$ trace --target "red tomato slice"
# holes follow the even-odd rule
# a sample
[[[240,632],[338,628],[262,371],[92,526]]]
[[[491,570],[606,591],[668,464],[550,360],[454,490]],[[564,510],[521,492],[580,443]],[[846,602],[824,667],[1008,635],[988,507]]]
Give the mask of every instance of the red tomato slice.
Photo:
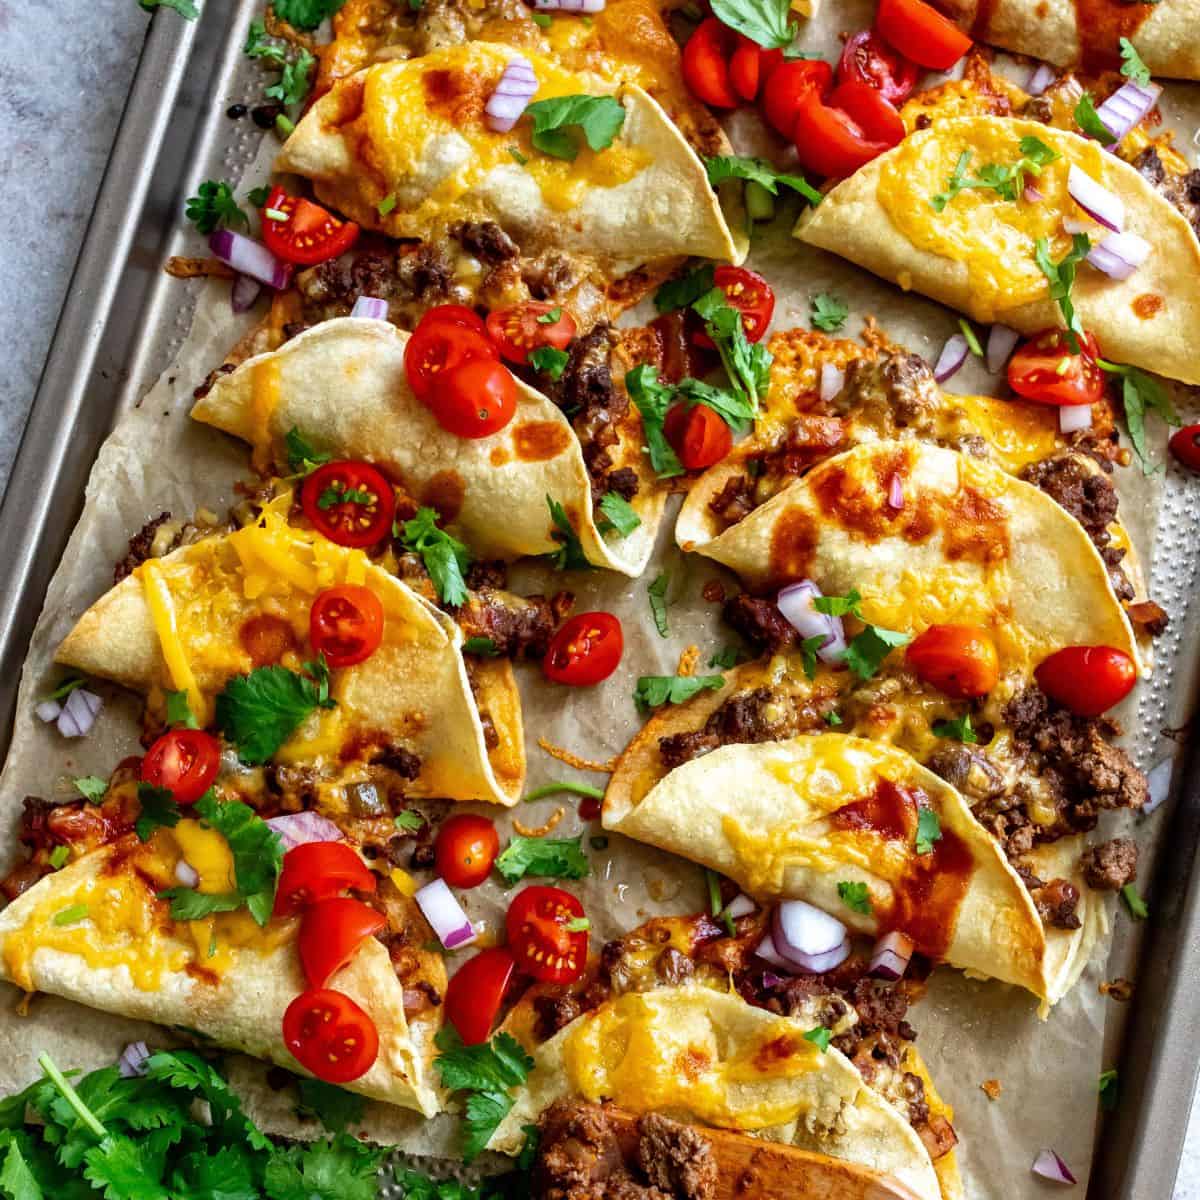
[[[215,779],[219,769],[220,745],[215,737],[201,730],[173,729],[163,734],[153,743],[141,763],[140,776],[143,781],[156,787],[169,789],[176,803],[183,805],[192,804],[206,792]]]
[[[913,93],[919,74],[918,66],[894,49],[875,30],[862,30],[847,40],[837,67],[837,79],[839,83],[851,81],[862,83],[875,88],[889,103],[899,106]]]
[[[282,1021],[283,1039],[288,1050],[306,1070],[318,1078],[330,1083],[343,1084],[358,1078],[368,1071],[377,1058],[379,1045],[378,1032],[373,1020],[354,1000],[342,993],[328,989],[312,989],[301,994],[289,1004]]]
[[[687,470],[705,469],[721,461],[732,450],[732,433],[723,418],[711,408],[703,405],[688,406],[680,402],[668,411],[664,424],[664,434]]]
[[[442,304],[428,309],[421,317],[416,328],[427,327],[437,323],[446,323],[460,326],[486,336],[486,326],[484,320],[472,309],[462,304]]]
[[[304,912],[298,937],[298,948],[300,959],[310,985],[315,988],[324,988],[334,974],[350,962],[362,942],[384,928],[387,923],[383,915],[371,906],[351,897],[334,897],[309,906]]]
[[[486,817],[470,814],[460,814],[448,818],[439,829],[434,846],[435,870],[447,883],[460,888],[475,888],[486,879],[499,852],[499,837],[494,823]]]
[[[492,435],[507,426],[515,414],[517,401],[517,388],[511,373],[497,360],[493,358],[467,361],[451,370],[439,379],[427,402],[439,424],[449,432],[466,439],[478,439]]]
[[[557,887],[531,886],[519,893],[510,904],[506,919],[507,938],[518,969],[538,981],[560,983],[572,982],[582,975],[587,962],[588,934],[586,930],[571,931],[567,924],[581,920],[585,914],[582,905],[575,896]]]
[[[486,334],[486,329],[479,317],[464,306],[448,305],[429,310],[415,328],[406,347],[404,357],[406,377],[413,392],[419,399],[428,400],[436,383],[457,367],[474,360],[494,360],[498,358],[497,350]]]
[[[1058,651],[1042,661],[1035,670],[1035,678],[1042,691],[1077,715],[1088,717],[1099,716],[1128,695],[1137,680],[1137,668],[1130,656],[1121,650],[1107,646],[1071,646]]]
[[[535,349],[548,346],[564,351],[578,331],[574,318],[559,305],[530,301],[519,305],[494,311],[487,318],[487,332],[504,359],[519,364],[527,363],[531,352]]]
[[[833,71],[828,63],[820,60],[796,60],[782,63],[767,79],[762,92],[762,108],[767,122],[785,138],[792,139],[795,126],[797,110],[803,97],[813,92],[824,96],[832,87]]]
[[[951,21],[922,0],[880,0],[876,18],[876,28],[889,44],[917,64],[934,70],[948,70],[971,48],[972,40]]]
[[[294,847],[285,854],[276,893],[273,912],[277,916],[293,915],[310,905],[332,898],[349,889],[373,893],[377,886],[376,878],[353,849],[345,842],[324,841],[304,843]]]
[[[1200,471],[1200,424],[1193,424],[1177,431],[1170,439],[1169,447],[1176,459],[1194,471]]]
[[[623,632],[619,620],[611,613],[599,611],[580,614],[571,618],[557,631],[543,660],[543,673],[552,681],[575,686],[588,686],[604,680],[614,672],[620,661],[623,651]]]
[[[963,699],[985,695],[995,687],[999,677],[999,664],[995,643],[987,630],[977,626],[962,624],[931,625],[911,643],[906,652],[906,659],[921,679],[951,696]]]
[[[684,46],[682,54],[682,69],[685,82],[694,95],[707,104],[721,108],[736,108],[740,103],[730,81],[729,59],[737,45],[737,34],[713,16],[703,20]]]
[[[814,91],[805,94],[798,105],[792,134],[801,161],[805,167],[821,175],[842,178],[850,175],[898,142],[903,137],[903,124],[893,107],[890,114],[898,123],[899,133],[894,140],[878,140],[849,112],[838,102],[848,103],[859,113],[864,114],[876,128],[895,130],[886,112],[891,107],[874,89],[862,84],[846,83],[839,86],[824,100]]]
[[[502,946],[481,951],[463,965],[449,981],[444,1000],[444,1016],[458,1032],[466,1045],[476,1045],[487,1041],[515,969],[515,962],[509,950]]]
[[[276,186],[272,190],[264,207],[262,219],[262,236],[267,247],[279,258],[298,265],[314,265],[337,257],[350,248],[358,238],[360,227],[355,223],[338,219],[324,208],[304,198],[290,196],[282,187]],[[286,214],[286,220],[278,220],[266,215],[268,211]]]
[[[751,103],[756,99],[762,85],[770,75],[783,61],[782,49],[767,50],[743,35],[737,34],[737,46],[730,59],[729,68],[730,81],[733,89],[740,98]]]
[[[714,273],[714,284],[724,292],[727,302],[741,313],[743,329],[747,340],[752,343],[758,342],[764,337],[774,311],[775,297],[773,290],[762,276],[746,268],[730,266],[719,266]],[[707,348],[714,348],[714,343],[702,329],[693,334],[693,340],[697,345]]]
[[[346,667],[362,662],[371,656],[381,643],[384,623],[384,610],[381,600],[366,586],[345,584],[323,590],[315,598],[310,611],[309,639],[315,652],[324,653],[329,667]]]
[[[368,463],[354,460],[339,460],[322,465],[305,478],[301,491],[301,505],[305,516],[318,531],[338,545],[361,548],[372,546],[391,533],[395,504],[394,490],[382,473]]]
[[[1098,351],[1095,340],[1090,333],[1079,339],[1081,354],[1072,354],[1063,329],[1050,329],[1037,334],[1019,347],[1008,363],[1008,382],[1013,391],[1026,399],[1052,406],[1094,405],[1104,397],[1104,374],[1096,364]]]

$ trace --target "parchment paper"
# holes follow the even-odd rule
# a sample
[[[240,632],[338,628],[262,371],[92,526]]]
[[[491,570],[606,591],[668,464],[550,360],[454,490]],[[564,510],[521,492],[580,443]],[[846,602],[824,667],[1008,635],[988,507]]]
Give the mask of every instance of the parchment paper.
[[[234,500],[233,483],[249,474],[247,448],[187,419],[193,389],[253,320],[230,315],[227,282],[190,282],[177,287],[202,289],[193,326],[175,363],[108,439],[91,474],[84,511],[48,593],[23,672],[13,746],[0,781],[0,856],[11,866],[22,796],[72,797],[71,776],[108,773],[119,758],[138,751],[137,699],[100,684],[106,705],[91,738],[69,742],[34,718],[32,708],[61,675],[51,664],[54,648],[85,608],[108,587],[127,540],[147,519],[166,509],[183,518],[203,506],[221,513]],[[1097,1124],[1097,1081],[1121,1014],[1096,988],[1134,952],[1127,919],[1118,915],[1119,949],[1112,967],[1100,951],[1075,989],[1043,1023],[1030,995],[940,969],[911,1018],[939,1089],[955,1107],[964,1177],[971,1199],[1043,1196],[1045,1187],[1028,1172],[1039,1147],[1055,1146],[1085,1183]],[[670,506],[653,563],[639,581],[601,572],[562,574],[524,563],[512,573],[516,590],[574,590],[580,611],[598,607],[618,614],[626,632],[626,653],[617,674],[595,689],[551,688],[533,667],[518,668],[525,713],[530,788],[554,779],[582,779],[602,787],[604,775],[579,773],[550,758],[536,743],[540,736],[593,760],[617,755],[641,723],[631,698],[637,675],[674,672],[685,647],[699,645],[701,673],[710,655],[735,640],[700,591],[710,578],[737,585],[711,562],[677,552],[672,533],[677,501]],[[1195,586],[1198,552],[1191,513],[1198,492],[1176,471],[1145,477],[1134,467],[1120,473],[1121,513],[1152,575],[1152,593],[1172,614],[1172,630],[1158,644],[1156,680],[1142,685],[1126,716],[1140,764],[1146,768],[1168,759],[1176,746],[1158,731],[1182,722],[1193,669],[1179,653],[1189,643],[1188,599]],[[770,230],[756,232],[749,264],[771,280],[778,297],[774,329],[806,325],[812,296],[832,291],[852,305],[846,334],[856,334],[869,314],[894,338],[933,362],[957,318],[942,307],[898,291],[832,256],[802,246],[789,236],[797,210],[785,201]],[[139,1038],[161,1045],[173,1039],[164,1031],[40,996],[19,1016],[15,989],[0,990],[0,1091],[6,1092],[37,1076],[36,1056],[49,1049],[61,1066],[88,1068],[112,1061],[124,1043]],[[596,945],[658,913],[695,911],[705,903],[699,868],[612,835],[605,849],[589,849],[593,875],[576,886],[590,916]],[[418,1154],[454,1154],[456,1117],[431,1120],[372,1103],[362,1129],[372,1137]],[[265,1128],[287,1135],[316,1136],[316,1125],[296,1120],[292,1090],[272,1091],[261,1064],[235,1058],[230,1069]],[[554,836],[602,833],[579,820],[570,796],[519,806],[512,814],[480,805],[507,833],[512,817],[537,827],[561,804],[567,810]],[[873,3],[837,4],[807,36],[806,47],[835,58],[838,32],[868,25]],[[501,927],[507,892],[492,882],[462,897],[469,913],[487,934]],[[1162,105],[1181,125],[1180,147],[1188,151],[1200,110],[1198,88],[1172,84]],[[670,575],[670,637],[660,638],[652,623],[645,589],[663,570]],[[737,113],[729,128],[740,152],[782,154],[780,142],[766,142],[758,124]],[[996,392],[997,383],[974,358],[948,386],[959,392]],[[1139,839],[1147,843],[1162,826],[1162,816],[1137,821]],[[1002,1083],[1000,1099],[990,1102],[978,1085],[993,1078]],[[273,147],[268,143],[247,180],[259,182]],[[1152,421],[1150,439],[1162,455],[1163,428]]]

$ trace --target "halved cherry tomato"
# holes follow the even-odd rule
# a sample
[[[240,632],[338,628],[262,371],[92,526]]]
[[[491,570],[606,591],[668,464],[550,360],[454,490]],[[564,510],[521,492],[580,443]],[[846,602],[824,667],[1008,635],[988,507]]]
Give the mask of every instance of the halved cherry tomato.
[[[1193,424],[1177,431],[1171,438],[1169,444],[1170,450],[1181,463],[1195,471],[1200,471],[1200,424]]]
[[[1079,339],[1080,354],[1072,354],[1062,329],[1050,329],[1041,332],[1021,345],[1010,360],[1007,371],[1009,386],[1020,396],[1039,403],[1055,406],[1091,405],[1100,401],[1104,393],[1104,375],[1096,363],[1098,350],[1094,337],[1089,333]]]
[[[301,491],[301,504],[304,514],[318,531],[338,545],[360,548],[371,546],[390,534],[395,510],[395,498],[393,488],[381,472],[368,463],[355,460],[339,460],[322,465],[305,478]]]
[[[332,976],[353,958],[360,944],[386,926],[386,919],[376,908],[351,897],[334,897],[309,906],[304,912],[297,941],[299,956],[310,986],[324,988]]]
[[[324,654],[329,667],[344,667],[363,662],[378,648],[382,640],[384,617],[383,605],[377,596],[366,586],[345,584],[322,590],[316,597],[310,609],[309,641],[316,652]]]
[[[341,220],[322,207],[304,198],[290,196],[281,186],[275,186],[270,193],[263,211],[262,234],[266,246],[279,258],[298,265],[314,265],[337,257],[351,247],[358,238],[360,228],[356,223]],[[278,220],[265,215],[268,211],[286,214],[286,220]]]
[[[435,869],[447,883],[460,888],[474,888],[486,879],[499,852],[499,837],[494,823],[486,817],[469,814],[458,814],[443,822],[434,843]]]
[[[289,1005],[283,1017],[282,1028],[284,1041],[288,1050],[306,1070],[318,1078],[330,1083],[343,1084],[358,1078],[368,1071],[377,1058],[379,1045],[378,1031],[372,1019],[354,1000],[342,993],[331,989],[312,989],[297,996]]]
[[[583,906],[575,896],[557,887],[531,886],[519,893],[510,904],[506,918],[508,943],[520,971],[544,982],[565,983],[579,978],[586,967],[589,934],[586,929],[573,931],[566,926],[583,919]]]
[[[172,729],[160,736],[151,746],[141,763],[140,778],[153,786],[170,790],[176,803],[183,805],[192,804],[206,792],[215,779],[219,768],[220,744],[216,738],[202,730]]]
[[[955,24],[922,0],[880,0],[875,26],[889,44],[919,65],[936,70],[948,70],[971,48],[972,42]]]
[[[694,95],[711,106],[722,108],[736,108],[740,103],[730,81],[729,60],[737,46],[737,33],[714,17],[708,17],[703,20],[684,46],[682,54],[682,69],[685,82]]]
[[[243,622],[239,629],[238,638],[243,648],[250,657],[254,668],[276,663],[289,651],[297,648],[297,639],[290,622],[280,616],[269,613],[260,613]]]
[[[1035,678],[1042,691],[1077,715],[1088,717],[1099,716],[1127,696],[1137,681],[1137,668],[1130,656],[1121,650],[1107,646],[1071,646],[1058,651],[1042,661],[1035,670]]]
[[[904,133],[903,123],[895,109],[873,87],[855,82],[839,84],[825,99],[814,91],[807,92],[798,103],[792,134],[802,165],[818,174],[840,178],[848,176],[902,140]]]
[[[741,313],[743,329],[747,340],[752,343],[760,341],[764,336],[774,311],[775,297],[773,290],[762,276],[747,268],[723,265],[716,269],[713,276],[714,284],[724,292],[728,304]],[[693,334],[693,340],[697,345],[707,348],[714,348],[714,343],[702,329]]]
[[[428,400],[436,383],[456,368],[470,361],[499,359],[498,351],[488,337],[482,320],[467,307],[459,305],[444,305],[428,310],[416,326],[405,349],[404,360],[406,377],[412,391],[419,399]]]
[[[908,646],[906,659],[920,678],[950,696],[963,699],[986,695],[995,687],[999,677],[999,664],[995,644],[990,634],[981,627],[964,624],[931,625]]]
[[[510,951],[502,946],[482,950],[463,965],[449,981],[444,998],[444,1016],[458,1032],[466,1045],[481,1044],[488,1039],[515,969],[515,961]]]
[[[505,360],[520,364],[528,363],[531,352],[535,349],[548,346],[560,350],[566,349],[578,330],[574,318],[559,305],[542,302],[529,301],[519,305],[497,310],[489,314],[486,325],[488,334]]]
[[[377,886],[376,878],[353,849],[345,842],[324,841],[303,843],[292,848],[284,856],[273,909],[275,916],[293,915],[310,905],[333,898],[348,889],[373,893]]]
[[[476,359],[455,367],[439,379],[427,401],[432,412],[440,425],[449,432],[463,438],[476,439],[489,436],[504,428],[512,419],[516,411],[517,389],[511,373],[496,359]]]
[[[794,131],[797,111],[803,97],[813,92],[823,96],[831,89],[833,78],[833,71],[829,64],[821,60],[797,60],[783,63],[769,75],[762,90],[762,109],[768,123],[785,138],[792,139]]]
[[[845,44],[836,71],[838,83],[850,81],[863,83],[874,88],[893,105],[900,105],[910,96],[915,87],[919,74],[919,67],[888,44],[876,30],[863,30],[849,38]]]
[[[714,465],[724,459],[732,448],[732,433],[723,418],[712,409],[704,405],[689,406],[679,402],[669,410],[664,421],[664,433],[686,470],[700,470]]]
[[[557,631],[543,659],[543,672],[549,680],[575,686],[585,686],[595,684],[609,677],[617,668],[623,652],[623,632],[619,620],[611,613],[599,611],[579,614],[571,618]]]
[[[779,49],[768,50],[743,35],[737,34],[737,45],[730,58],[729,75],[732,88],[741,99],[751,103],[757,98],[760,88],[770,75],[783,61],[783,52]]]

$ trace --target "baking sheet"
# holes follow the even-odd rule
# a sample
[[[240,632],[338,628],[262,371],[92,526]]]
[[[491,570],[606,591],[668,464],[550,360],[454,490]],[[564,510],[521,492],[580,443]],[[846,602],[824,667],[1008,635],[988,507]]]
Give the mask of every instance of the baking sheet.
[[[158,312],[175,311],[182,334],[196,293],[195,319],[165,374],[107,441],[92,472],[85,509],[47,595],[45,611],[34,634],[18,700],[12,753],[0,782],[0,818],[13,827],[25,793],[63,799],[71,795],[70,776],[108,772],[120,756],[137,751],[136,700],[104,687],[107,706],[92,738],[70,744],[32,718],[32,704],[58,675],[48,664],[55,644],[83,609],[104,590],[128,537],[147,519],[166,509],[182,517],[202,505],[220,511],[231,502],[233,482],[248,471],[246,448],[186,420],[191,390],[237,338],[241,325],[228,311],[227,284],[167,281],[171,298]],[[1136,948],[1129,923],[1119,915],[1113,962],[1096,961],[1047,1023],[1038,1022],[1032,997],[941,970],[912,1019],[940,1090],[956,1106],[963,1171],[971,1197],[1036,1196],[1044,1190],[1027,1172],[1038,1147],[1053,1144],[1083,1180],[1094,1141],[1097,1077],[1112,1060],[1125,1009],[1099,997],[1097,983],[1126,969]],[[702,662],[732,639],[700,588],[720,570],[700,558],[684,559],[674,548],[666,521],[653,565],[639,581],[601,573],[564,576],[525,566],[513,574],[518,587],[575,590],[580,606],[617,612],[626,628],[628,649],[619,673],[590,692],[551,689],[528,667],[518,669],[525,707],[531,787],[554,778],[581,777],[548,757],[536,744],[540,735],[591,759],[616,755],[641,722],[630,698],[637,674],[672,673],[685,646],[699,645]],[[1197,550],[1190,535],[1196,487],[1173,472],[1144,479],[1133,468],[1121,475],[1122,513],[1153,572],[1152,594],[1172,612],[1172,629],[1158,644],[1159,669],[1152,684],[1141,687],[1131,724],[1141,765],[1151,767],[1179,746],[1157,730],[1182,723],[1194,680],[1181,651],[1196,643],[1186,604],[1196,582]],[[898,292],[830,256],[802,247],[787,236],[795,211],[785,207],[768,235],[757,236],[750,263],[777,286],[776,329],[805,324],[811,295],[833,290],[852,304],[851,334],[870,313],[892,337],[932,360],[956,322],[943,308]],[[6,1090],[36,1075],[35,1056],[48,1047],[62,1065],[92,1066],[109,1060],[133,1036],[162,1042],[162,1032],[39,996],[27,1017],[16,1016],[11,988],[0,995],[0,1089]],[[702,904],[699,870],[610,835],[607,851],[590,851],[594,875],[579,888],[599,941],[655,913],[692,911]],[[372,1135],[421,1153],[447,1152],[453,1145],[454,1119],[429,1122],[374,1104],[365,1127]],[[292,1118],[290,1094],[262,1086],[262,1068],[243,1060],[235,1067],[268,1127],[287,1133],[315,1133]],[[844,4],[808,37],[808,46],[831,55],[838,30],[865,25],[872,4]],[[671,573],[670,638],[661,639],[652,626],[645,588],[664,569]],[[491,884],[468,896],[470,914],[493,929],[503,909],[503,891]],[[244,122],[223,153],[222,174],[234,175],[254,150]],[[1197,88],[1172,84],[1164,106],[1196,125]],[[993,390],[985,373],[974,362],[950,383],[954,391]],[[522,822],[536,826],[559,805],[553,798],[517,810]],[[1166,826],[1162,814],[1137,823],[1143,841]],[[995,1077],[1004,1087],[998,1102],[989,1101],[977,1085]],[[760,150],[746,141],[751,127],[740,121],[732,129],[741,150]],[[569,807],[556,836],[584,829]],[[262,167],[250,164],[242,190],[263,180]],[[229,30],[230,54],[241,44],[244,28]],[[1153,557],[1147,550],[1155,521],[1162,526]]]

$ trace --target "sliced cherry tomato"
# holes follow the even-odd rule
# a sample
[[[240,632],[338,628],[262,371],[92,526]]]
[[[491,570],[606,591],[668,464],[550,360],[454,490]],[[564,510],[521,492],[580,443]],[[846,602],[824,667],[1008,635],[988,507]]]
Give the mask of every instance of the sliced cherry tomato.
[[[460,305],[448,305],[432,308],[419,321],[406,346],[404,358],[406,378],[413,392],[419,399],[428,400],[436,383],[456,368],[470,361],[498,359],[498,351],[486,334],[486,328],[480,318],[469,309]]]
[[[311,606],[309,638],[314,651],[323,653],[330,667],[346,667],[362,662],[371,656],[381,643],[384,623],[384,608],[378,597],[366,586],[344,584],[319,592]]]
[[[543,659],[543,673],[552,681],[575,686],[593,685],[609,677],[619,664],[623,651],[623,632],[619,620],[611,613],[600,611],[576,615],[566,622],[555,635]]]
[[[1129,655],[1118,649],[1106,646],[1071,646],[1058,651],[1041,662],[1035,671],[1035,678],[1042,691],[1077,715],[1088,717],[1099,716],[1127,696],[1137,681],[1137,667]]]
[[[330,1083],[343,1084],[359,1078],[369,1070],[377,1058],[379,1045],[378,1031],[373,1020],[354,1000],[340,992],[328,989],[312,989],[297,996],[289,1005],[283,1017],[282,1028],[284,1041],[288,1050],[306,1070],[318,1078]]]
[[[1104,374],[1096,364],[1098,352],[1095,340],[1089,332],[1079,339],[1080,355],[1072,354],[1063,329],[1048,329],[1021,344],[1008,363],[1008,382],[1013,391],[1026,399],[1052,406],[1094,405],[1104,397]]]
[[[986,695],[995,687],[999,677],[999,664],[995,644],[988,631],[977,626],[962,624],[931,625],[908,646],[906,659],[920,678],[950,696],[963,699]]]
[[[185,805],[194,803],[206,792],[215,779],[219,768],[220,744],[216,738],[202,730],[172,729],[160,736],[151,746],[141,763],[140,776],[143,781],[156,787],[169,789],[176,803]]]
[[[304,912],[297,941],[300,959],[310,986],[323,989],[334,974],[351,961],[361,943],[384,928],[387,923],[383,915],[370,905],[350,897],[334,897],[309,906]]]
[[[732,448],[732,433],[723,418],[712,409],[704,405],[689,406],[679,402],[669,410],[664,421],[664,433],[686,470],[700,470],[714,465],[724,459]]]
[[[499,837],[494,823],[486,817],[468,814],[459,814],[451,817],[444,822],[438,832],[434,846],[436,872],[448,883],[459,888],[474,888],[486,879],[499,852]]]
[[[246,620],[239,629],[239,640],[243,648],[250,657],[254,666],[259,667],[276,663],[289,651],[297,648],[297,639],[290,622],[282,617],[268,613],[260,613]]]
[[[694,95],[711,106],[722,108],[737,108],[740,102],[730,80],[729,61],[737,46],[737,33],[714,17],[709,17],[703,20],[684,46],[682,54],[682,69],[685,82]]]
[[[951,21],[922,0],[880,0],[875,26],[888,43],[917,64],[933,70],[948,70],[971,48],[972,40]]]
[[[1193,424],[1177,431],[1171,438],[1169,444],[1170,450],[1181,463],[1195,471],[1200,471],[1200,424]]]
[[[895,109],[874,89],[864,84],[849,82],[840,85],[824,99],[814,91],[807,92],[798,103],[792,134],[802,165],[818,174],[839,178],[847,177],[900,141],[904,132],[903,123]]]
[[[730,58],[729,75],[732,88],[741,99],[751,103],[756,100],[760,89],[770,75],[783,61],[782,49],[767,50],[743,35],[737,34],[737,45]]]
[[[341,220],[322,207],[304,198],[290,196],[280,185],[272,189],[264,208],[261,226],[265,245],[279,258],[298,265],[314,265],[337,257],[350,248],[359,236],[360,228],[356,223]],[[268,211],[287,215],[285,220],[275,219],[267,215]]]
[[[348,889],[373,893],[377,885],[376,877],[347,843],[330,841],[301,843],[285,853],[275,898],[274,914],[278,916],[293,915],[310,905],[333,898]]]
[[[875,30],[863,30],[849,38],[845,44],[836,72],[838,82],[856,81],[875,88],[889,103],[898,106],[910,96],[915,87],[919,74],[918,66],[893,48]]]
[[[559,305],[530,301],[519,305],[494,311],[487,317],[487,332],[504,359],[519,364],[527,363],[531,352],[535,349],[548,346],[564,351],[578,331],[574,318]]]
[[[829,64],[821,60],[797,60],[782,63],[767,79],[762,91],[762,108],[767,122],[785,138],[791,139],[795,128],[797,111],[803,97],[813,92],[823,96],[832,88],[833,71]]]
[[[573,930],[566,928],[584,918],[583,906],[575,896],[557,887],[531,886],[519,893],[510,904],[506,918],[506,928],[509,946],[520,971],[540,981],[558,983],[572,982],[582,975],[587,962],[588,934],[587,929]]]
[[[743,329],[747,340],[752,343],[760,341],[764,336],[774,311],[775,297],[773,290],[762,276],[746,268],[723,265],[717,268],[713,275],[714,284],[724,292],[728,304],[741,313]],[[697,345],[707,348],[714,348],[714,343],[702,329],[693,333],[693,340]]]
[[[496,947],[481,951],[463,965],[449,981],[444,998],[444,1016],[458,1032],[466,1045],[476,1045],[487,1041],[515,970],[515,960],[508,948]]]
[[[339,460],[322,465],[305,478],[301,491],[301,503],[304,514],[318,531],[338,545],[361,548],[372,546],[391,532],[395,506],[394,490],[383,474],[370,464],[355,460]]]
[[[476,359],[455,367],[439,379],[428,400],[429,407],[440,425],[449,432],[466,439],[476,439],[489,436],[506,427],[516,413],[517,389],[511,373],[497,359]]]

